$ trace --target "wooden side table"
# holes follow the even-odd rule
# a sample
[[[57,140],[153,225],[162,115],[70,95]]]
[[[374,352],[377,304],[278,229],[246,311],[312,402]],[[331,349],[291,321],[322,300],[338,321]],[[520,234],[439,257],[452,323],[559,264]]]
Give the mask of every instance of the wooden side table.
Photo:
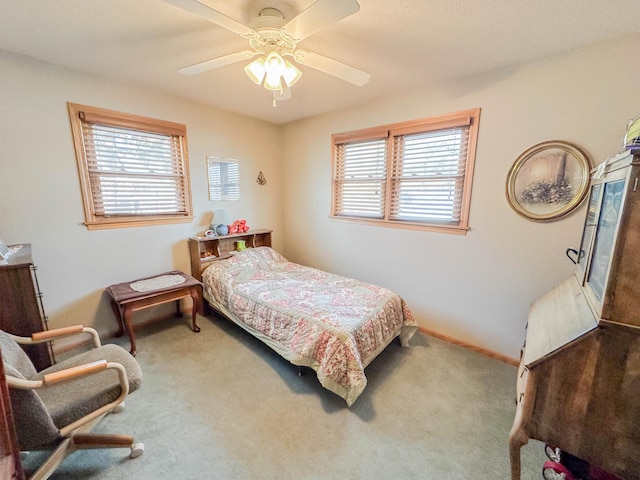
[[[121,336],[125,329],[130,339],[131,347],[130,353],[135,356],[137,352],[134,332],[131,321],[133,312],[172,301],[176,301],[176,316],[181,317],[182,313],[180,306],[180,299],[190,296],[193,300],[192,315],[192,330],[199,333],[200,329],[196,322],[197,313],[203,314],[203,304],[201,292],[202,283],[194,278],[180,271],[171,271],[154,276],[108,286],[107,291],[111,297],[111,305],[119,324],[119,330],[116,336]],[[153,282],[162,280],[163,278],[176,279],[178,275],[185,279],[180,283],[151,290],[141,291],[131,288],[147,281]]]

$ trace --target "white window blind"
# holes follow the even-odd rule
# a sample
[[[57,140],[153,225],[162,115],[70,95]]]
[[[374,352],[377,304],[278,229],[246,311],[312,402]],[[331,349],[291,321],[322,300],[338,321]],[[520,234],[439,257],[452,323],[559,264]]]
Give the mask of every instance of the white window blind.
[[[127,128],[82,122],[87,165],[95,216],[179,214],[186,214],[186,204],[183,190],[184,174],[181,158],[181,140],[178,136],[151,132],[135,131]]]
[[[463,232],[468,229],[468,214],[479,114],[480,110],[476,109],[427,119],[333,135],[333,178],[332,217],[377,223],[378,222],[411,228],[431,228]]]
[[[386,159],[387,153],[386,138],[349,143],[339,144],[336,153],[335,214],[339,216],[359,216],[373,218],[383,218],[386,182]]]
[[[393,192],[390,208],[389,219],[413,221],[450,222],[458,223],[460,218],[468,148],[469,126],[459,128],[440,130],[408,135],[401,135],[394,138],[394,145],[392,185]]]
[[[207,162],[209,193],[209,199],[214,201],[221,200],[240,200],[240,176],[239,161],[230,159],[222,159],[218,157],[208,157]]]
[[[68,103],[85,212],[85,225],[90,229],[183,222],[191,219],[191,198],[188,174],[188,163],[185,125],[93,107]]]

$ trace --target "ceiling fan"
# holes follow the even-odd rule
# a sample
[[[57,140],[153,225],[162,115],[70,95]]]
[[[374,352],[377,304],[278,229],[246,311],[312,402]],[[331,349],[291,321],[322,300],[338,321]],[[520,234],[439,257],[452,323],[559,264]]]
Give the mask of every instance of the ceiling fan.
[[[238,62],[259,57],[245,66],[245,71],[252,81],[274,92],[273,107],[277,101],[291,98],[290,88],[300,77],[302,73],[288,59],[292,59],[298,64],[313,68],[358,86],[368,83],[371,74],[333,59],[298,47],[298,43],[317,31],[358,11],[359,6],[356,0],[318,0],[292,19],[287,22],[280,10],[270,7],[262,9],[258,17],[247,26],[233,19],[197,0],[164,0],[170,3],[227,29],[247,39],[251,48],[239,51],[180,68],[178,72],[190,75],[197,74]]]

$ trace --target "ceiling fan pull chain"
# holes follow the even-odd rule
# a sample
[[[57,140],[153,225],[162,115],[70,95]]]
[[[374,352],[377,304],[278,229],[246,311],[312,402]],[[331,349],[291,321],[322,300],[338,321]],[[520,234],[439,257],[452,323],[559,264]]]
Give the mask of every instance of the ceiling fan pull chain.
[[[274,109],[277,107],[276,96],[276,94],[274,90],[273,92],[273,101],[272,105]]]

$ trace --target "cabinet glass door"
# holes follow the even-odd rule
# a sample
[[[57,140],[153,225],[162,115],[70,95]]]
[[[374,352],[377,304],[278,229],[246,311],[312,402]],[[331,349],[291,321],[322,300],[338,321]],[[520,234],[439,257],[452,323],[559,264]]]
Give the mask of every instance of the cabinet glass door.
[[[600,203],[600,197],[602,188],[602,184],[594,184],[591,188],[587,214],[577,260],[578,270],[578,278],[582,284],[585,280],[585,276],[589,257],[589,252],[592,246],[593,237],[596,225],[598,210],[598,206]]]
[[[599,302],[603,301],[609,269],[619,221],[622,208],[626,182],[624,178],[604,184],[604,189],[602,202],[595,237],[593,253],[587,281]]]

